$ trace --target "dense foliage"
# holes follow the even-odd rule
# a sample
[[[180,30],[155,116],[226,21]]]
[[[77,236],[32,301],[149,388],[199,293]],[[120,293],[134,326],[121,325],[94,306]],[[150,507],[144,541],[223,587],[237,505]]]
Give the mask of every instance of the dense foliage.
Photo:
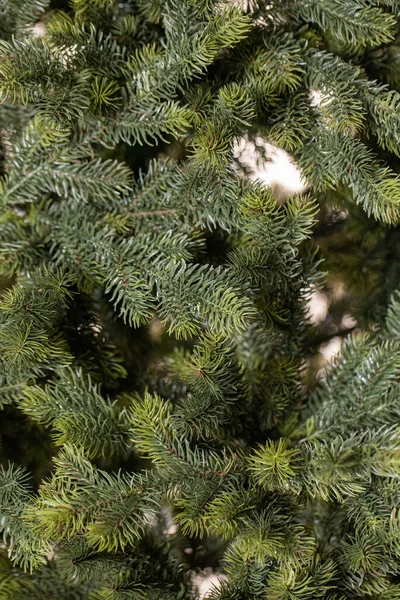
[[[0,412],[0,600],[173,600],[198,598],[193,576],[208,567],[223,575],[221,585],[207,592],[212,600],[294,600],[363,598],[397,600],[400,596],[400,290],[400,2],[396,0],[250,0],[243,2],[204,0],[69,0],[2,0],[0,7]],[[235,145],[240,138],[252,143],[263,160],[267,141],[289,152],[309,185],[305,193],[279,198],[261,181],[252,179]],[[315,287],[325,292],[329,312],[318,324],[309,317],[309,298]],[[333,337],[344,339],[341,352],[322,375],[319,350]]]

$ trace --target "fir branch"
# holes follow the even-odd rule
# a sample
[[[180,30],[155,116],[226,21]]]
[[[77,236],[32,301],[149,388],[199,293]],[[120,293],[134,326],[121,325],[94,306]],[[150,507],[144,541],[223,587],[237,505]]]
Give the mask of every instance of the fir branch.
[[[323,31],[327,31],[342,42],[349,43],[359,42],[366,45],[375,46],[392,41],[394,35],[393,30],[395,22],[394,15],[385,12],[381,9],[370,5],[366,0],[356,0],[351,3],[344,4],[337,0],[330,2],[326,0],[308,0],[300,6],[300,15],[305,20],[317,24]]]
[[[14,34],[20,35],[28,26],[39,18],[49,6],[48,0],[29,0],[22,5],[22,6],[14,0],[5,0],[2,4],[0,11],[0,20],[1,24],[0,29],[0,39],[8,39]]]
[[[36,532],[40,532],[48,539],[71,539],[75,534],[84,533],[90,547],[97,551],[117,551],[135,543],[142,535],[151,513],[151,503],[146,501],[148,493],[142,477],[135,475],[109,474],[96,468],[73,447],[66,445],[55,461],[57,469],[51,479],[42,484],[38,497],[26,513],[26,518]],[[93,503],[93,492],[98,500]]]
[[[90,458],[101,456],[108,456],[124,452],[128,448],[129,430],[126,410],[119,407],[116,401],[112,402],[101,396],[99,387],[93,384],[89,376],[84,376],[81,370],[66,369],[60,372],[57,379],[53,380],[43,388],[36,386],[27,386],[19,403],[21,410],[33,419],[46,426],[54,429],[53,439],[59,445],[69,442],[74,444]]]
[[[30,528],[25,522],[23,517],[30,489],[28,482],[29,476],[23,468],[10,466],[6,469],[0,465],[0,505],[2,517],[0,527],[9,555],[14,562],[26,570],[37,569],[40,565],[45,563],[45,557],[50,551],[50,546],[46,540],[32,532]]]

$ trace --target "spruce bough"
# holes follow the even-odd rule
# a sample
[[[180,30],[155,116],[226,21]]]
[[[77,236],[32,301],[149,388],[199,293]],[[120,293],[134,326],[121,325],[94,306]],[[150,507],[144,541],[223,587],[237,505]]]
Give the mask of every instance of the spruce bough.
[[[251,0],[242,3],[207,0],[73,0],[66,2],[4,0],[0,9],[0,411],[0,600],[157,600],[198,599],[193,574],[209,566],[226,577],[207,595],[214,600],[398,599],[400,592],[400,292],[399,244],[400,200],[400,62],[400,3],[396,0]],[[243,136],[259,145],[260,137],[291,153],[308,183],[308,191],[279,201],[264,183],[250,178],[234,144]],[[331,297],[328,317],[317,326],[311,322],[308,305],[311,291],[319,286]],[[335,334],[344,338],[341,352],[320,377],[317,349]],[[344,312],[357,319],[358,327],[342,328]],[[331,291],[339,281],[345,290],[340,299]]]

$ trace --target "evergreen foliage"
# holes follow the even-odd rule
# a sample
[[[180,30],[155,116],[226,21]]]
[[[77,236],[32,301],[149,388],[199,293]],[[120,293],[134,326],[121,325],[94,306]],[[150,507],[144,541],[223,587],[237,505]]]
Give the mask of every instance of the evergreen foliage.
[[[0,600],[198,600],[194,575],[209,566],[226,578],[206,596],[214,600],[342,600],[347,599],[398,600],[400,593],[400,238],[400,3],[396,0],[126,0],[3,0],[0,9],[0,206]],[[262,181],[250,178],[234,144],[244,138],[257,145],[262,138],[291,153],[307,182],[307,191],[281,199]],[[309,298],[316,286],[325,291],[330,303],[327,317],[315,326],[309,315]],[[331,337],[344,337],[341,351],[321,375],[318,352]],[[358,326],[343,326],[349,314]]]

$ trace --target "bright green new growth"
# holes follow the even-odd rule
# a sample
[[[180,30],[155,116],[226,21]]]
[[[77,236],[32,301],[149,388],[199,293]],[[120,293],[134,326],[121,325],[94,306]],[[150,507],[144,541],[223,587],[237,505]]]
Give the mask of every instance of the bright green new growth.
[[[209,567],[226,577],[207,593],[214,600],[398,600],[400,593],[400,291],[399,245],[400,203],[400,3],[396,0],[251,0],[240,2],[205,0],[59,0],[4,0],[0,8],[0,444],[0,600],[170,600],[199,598],[193,575]],[[235,143],[244,138],[263,154],[263,139],[288,152],[296,161],[309,189],[281,199],[261,180],[253,178]],[[341,285],[323,323],[313,324],[307,303],[316,286],[334,287]],[[323,374],[318,367],[318,349],[332,337],[345,337],[341,352]],[[342,327],[349,315],[359,320],[358,330]]]

